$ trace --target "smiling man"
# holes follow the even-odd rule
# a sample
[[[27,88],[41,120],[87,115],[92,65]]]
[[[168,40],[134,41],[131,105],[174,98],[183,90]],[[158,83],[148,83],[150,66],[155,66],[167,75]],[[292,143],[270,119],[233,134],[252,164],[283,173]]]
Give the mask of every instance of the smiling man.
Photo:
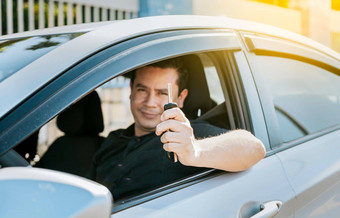
[[[111,132],[97,153],[94,160],[90,178],[109,187],[115,200],[149,190],[202,171],[207,168],[214,168],[229,171],[241,171],[247,169],[262,159],[265,155],[265,150],[262,142],[255,137],[250,132],[243,130],[228,131],[201,121],[189,121],[181,110],[188,92],[186,85],[188,74],[179,58],[174,58],[137,69],[133,74],[130,85],[131,89],[130,104],[135,123],[126,129],[121,129]],[[168,93],[167,86],[168,82],[172,84],[173,90],[173,100],[179,107],[164,111],[163,106],[168,103]],[[174,163],[169,160],[166,151],[177,153],[179,162]]]
[[[155,131],[155,127],[160,123],[164,105],[168,103],[168,95],[167,84],[169,83],[174,84],[173,95],[174,96],[173,100],[181,109],[188,93],[188,89],[182,89],[179,95],[179,86],[177,85],[178,73],[176,69],[172,68],[167,68],[163,69],[158,67],[144,67],[138,70],[131,87],[131,109],[135,122],[135,135],[140,136]]]

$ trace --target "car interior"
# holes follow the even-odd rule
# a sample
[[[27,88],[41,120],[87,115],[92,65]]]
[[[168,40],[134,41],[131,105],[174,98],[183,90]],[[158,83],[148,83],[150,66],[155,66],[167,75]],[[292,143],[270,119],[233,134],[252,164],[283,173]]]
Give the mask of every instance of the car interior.
[[[100,99],[97,93],[93,91],[85,97],[68,108],[57,117],[57,127],[65,134],[58,138],[52,143],[47,151],[35,166],[37,167],[51,169],[66,172],[85,177],[91,166],[91,162],[94,155],[100,146],[104,138],[98,134],[103,131],[104,127],[103,118]]]
[[[182,110],[186,114],[187,118],[192,120],[197,119],[206,121],[213,125],[223,128],[228,129],[228,119],[226,107],[225,102],[220,103],[219,106],[212,98],[208,86],[207,80],[202,63],[200,59],[197,55],[187,55],[182,57],[185,67],[189,73],[189,78],[187,86],[189,91]]]

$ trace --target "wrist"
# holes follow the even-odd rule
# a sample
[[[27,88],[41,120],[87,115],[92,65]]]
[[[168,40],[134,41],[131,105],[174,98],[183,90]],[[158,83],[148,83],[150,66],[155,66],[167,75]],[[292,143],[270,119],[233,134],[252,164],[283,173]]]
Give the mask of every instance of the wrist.
[[[194,149],[192,156],[192,161],[191,159],[192,165],[192,166],[201,167],[203,167],[202,160],[202,150],[200,146],[200,142],[198,140],[194,139],[193,140],[193,151]]]

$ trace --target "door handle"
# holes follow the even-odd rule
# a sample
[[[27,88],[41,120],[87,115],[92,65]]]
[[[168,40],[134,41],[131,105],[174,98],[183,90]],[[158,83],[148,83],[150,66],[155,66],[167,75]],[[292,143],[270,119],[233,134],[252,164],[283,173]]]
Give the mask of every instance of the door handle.
[[[274,201],[267,202],[260,205],[260,212],[250,217],[253,218],[270,218],[275,216],[279,211],[281,209],[282,203],[281,201]]]

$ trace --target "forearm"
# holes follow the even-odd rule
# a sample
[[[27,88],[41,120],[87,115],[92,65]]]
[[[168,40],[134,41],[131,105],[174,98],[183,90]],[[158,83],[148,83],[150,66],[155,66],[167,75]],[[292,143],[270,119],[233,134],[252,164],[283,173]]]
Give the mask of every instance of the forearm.
[[[172,108],[172,109],[164,111],[161,118],[162,122],[156,126],[156,134],[159,135],[163,134],[161,138],[164,150],[176,153],[180,162],[184,165],[191,166],[213,168],[229,171],[240,171],[245,170],[252,166],[262,159],[265,155],[265,149],[261,141],[254,136],[249,132],[245,130],[234,130],[220,135],[198,140],[194,138],[193,129],[181,110],[177,108]]]
[[[265,155],[265,149],[261,141],[254,136],[250,132],[243,130],[238,130],[234,131],[231,131],[221,135],[204,139],[198,140],[194,142],[195,153],[191,163],[189,165],[201,167],[206,167],[219,169],[227,171],[240,171],[248,169],[262,159]]]

